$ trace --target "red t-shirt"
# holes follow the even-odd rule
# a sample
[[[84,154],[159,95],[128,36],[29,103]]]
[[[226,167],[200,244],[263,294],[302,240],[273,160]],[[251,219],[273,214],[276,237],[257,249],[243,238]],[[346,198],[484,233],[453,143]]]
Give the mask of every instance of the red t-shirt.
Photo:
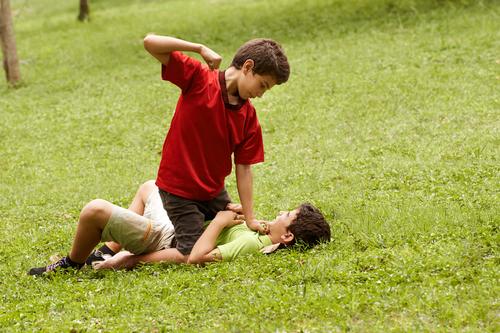
[[[193,200],[205,201],[215,198],[223,188],[225,178],[231,173],[232,167],[231,155],[234,151],[234,163],[239,164],[256,164],[264,161],[264,154],[262,134],[255,110],[249,100],[239,100],[239,105],[230,105],[227,95],[224,72],[212,71],[201,62],[179,52],[172,52],[167,66],[162,65],[162,79],[172,82],[182,90],[164,145],[156,185],[167,192]]]

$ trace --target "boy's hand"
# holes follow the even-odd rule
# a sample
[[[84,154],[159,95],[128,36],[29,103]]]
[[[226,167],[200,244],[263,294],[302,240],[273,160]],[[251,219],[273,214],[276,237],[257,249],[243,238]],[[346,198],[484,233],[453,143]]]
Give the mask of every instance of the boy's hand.
[[[202,46],[202,50],[201,50],[200,54],[207,64],[210,70],[213,71],[214,69],[218,69],[221,63],[222,58],[216,53],[210,49],[205,46]]]
[[[243,208],[241,204],[234,203],[230,203],[226,206],[226,210],[228,210],[239,214],[243,214]]]
[[[214,219],[212,223],[214,222],[222,224],[225,227],[230,227],[238,224],[242,224],[245,222],[241,220],[242,215],[238,215],[237,213],[230,211],[219,211]]]
[[[268,222],[261,220],[252,219],[247,221],[247,227],[253,230],[258,231],[262,234],[264,234],[264,235],[269,233],[268,224]]]

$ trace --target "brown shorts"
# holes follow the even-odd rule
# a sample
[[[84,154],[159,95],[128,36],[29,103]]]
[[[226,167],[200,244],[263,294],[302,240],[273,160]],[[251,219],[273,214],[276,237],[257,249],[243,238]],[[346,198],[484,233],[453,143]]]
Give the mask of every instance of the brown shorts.
[[[184,255],[190,254],[196,242],[204,231],[204,222],[214,219],[218,212],[226,209],[227,204],[231,203],[231,199],[225,187],[224,187],[218,195],[213,199],[208,201],[199,201],[189,199],[172,194],[161,189],[158,190],[163,203],[163,206],[167,213],[174,227],[175,237],[177,241],[177,249]]]

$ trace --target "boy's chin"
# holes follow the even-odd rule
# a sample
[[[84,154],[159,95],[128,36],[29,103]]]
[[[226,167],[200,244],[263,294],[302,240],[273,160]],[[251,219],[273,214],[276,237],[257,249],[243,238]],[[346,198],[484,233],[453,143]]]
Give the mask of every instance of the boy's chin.
[[[239,94],[239,97],[244,100],[247,100],[252,98],[251,94],[247,93],[242,93],[244,94]]]

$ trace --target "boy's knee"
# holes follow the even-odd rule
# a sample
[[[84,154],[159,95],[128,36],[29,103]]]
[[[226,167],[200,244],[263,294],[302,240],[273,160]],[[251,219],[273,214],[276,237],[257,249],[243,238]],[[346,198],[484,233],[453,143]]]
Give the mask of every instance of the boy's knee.
[[[154,180],[150,180],[141,185],[140,190],[150,191],[157,186],[154,184],[157,182]]]
[[[112,204],[104,200],[100,199],[96,199],[87,204],[83,209],[80,214],[80,218],[105,219],[109,219],[112,212]]]
[[[137,193],[143,200],[145,202],[149,196],[156,187],[155,183],[157,182],[154,180],[150,180],[141,185]]]

